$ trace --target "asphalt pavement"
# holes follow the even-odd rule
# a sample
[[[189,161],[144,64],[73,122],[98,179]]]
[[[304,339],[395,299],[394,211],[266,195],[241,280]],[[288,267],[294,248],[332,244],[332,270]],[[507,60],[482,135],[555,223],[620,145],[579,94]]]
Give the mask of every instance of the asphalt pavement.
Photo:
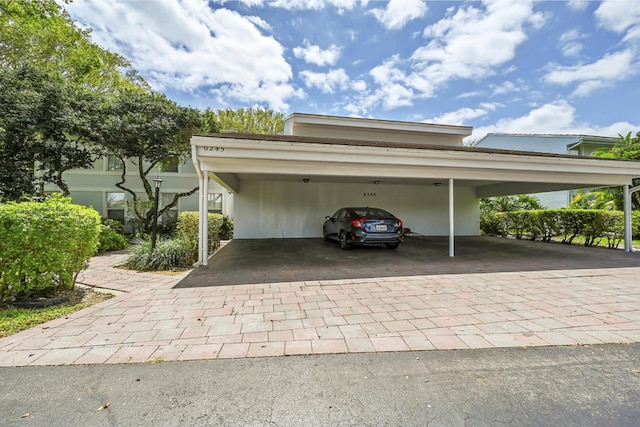
[[[274,427],[305,426],[640,426],[640,344],[609,344],[605,345],[351,354],[208,360],[176,362],[65,366],[44,366],[0,368],[0,426],[256,426]]]

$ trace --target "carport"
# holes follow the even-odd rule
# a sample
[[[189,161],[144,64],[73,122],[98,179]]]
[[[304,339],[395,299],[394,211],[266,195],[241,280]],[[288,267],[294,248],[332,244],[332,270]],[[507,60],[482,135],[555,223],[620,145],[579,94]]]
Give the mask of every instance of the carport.
[[[206,266],[208,261],[207,240],[207,197],[209,180],[213,179],[234,195],[236,239],[293,238],[319,237],[324,216],[345,205],[362,205],[386,208],[399,216],[412,231],[425,236],[447,236],[449,257],[455,254],[455,236],[479,236],[479,198],[505,195],[595,187],[622,186],[625,190],[625,234],[630,252],[631,221],[630,194],[638,188],[629,188],[633,178],[640,176],[639,162],[575,156],[466,147],[450,141],[470,135],[471,127],[435,125],[339,118],[331,118],[334,122],[322,130],[332,138],[309,136],[299,131],[297,135],[258,135],[225,133],[193,136],[191,140],[193,160],[199,177],[201,215],[199,263]],[[338,132],[326,132],[341,120],[347,124]],[[344,128],[358,131],[357,126],[366,127],[367,133],[345,132]],[[356,139],[359,134],[373,139]],[[311,121],[319,116],[303,116]]]

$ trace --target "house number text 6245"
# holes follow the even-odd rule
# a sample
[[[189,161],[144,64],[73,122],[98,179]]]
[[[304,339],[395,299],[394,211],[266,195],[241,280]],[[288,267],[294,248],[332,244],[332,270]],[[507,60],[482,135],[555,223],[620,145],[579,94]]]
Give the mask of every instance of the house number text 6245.
[[[205,152],[224,152],[224,147],[203,147]]]

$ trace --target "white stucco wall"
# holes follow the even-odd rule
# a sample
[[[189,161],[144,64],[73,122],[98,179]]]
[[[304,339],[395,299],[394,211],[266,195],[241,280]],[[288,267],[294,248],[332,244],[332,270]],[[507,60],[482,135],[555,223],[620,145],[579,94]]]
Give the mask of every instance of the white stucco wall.
[[[333,214],[337,209],[347,206],[375,206],[389,211],[403,220],[405,227],[423,235],[448,235],[448,189],[446,184],[438,187],[335,183],[267,181],[241,181],[240,192],[234,199],[235,225],[234,238],[240,239],[257,238],[285,238],[320,237],[325,216]],[[456,221],[456,235],[479,235],[479,207],[473,189],[461,187],[455,189]]]

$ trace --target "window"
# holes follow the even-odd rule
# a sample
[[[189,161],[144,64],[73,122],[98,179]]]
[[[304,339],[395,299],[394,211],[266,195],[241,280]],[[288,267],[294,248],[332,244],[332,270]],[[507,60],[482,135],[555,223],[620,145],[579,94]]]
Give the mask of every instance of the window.
[[[179,164],[177,159],[169,164],[165,164],[162,168],[162,172],[166,172],[177,173],[179,172]]]
[[[220,193],[209,193],[208,196],[208,212],[213,213],[217,213],[222,214],[222,194]]]
[[[125,192],[106,192],[107,210],[107,218],[117,220],[124,224],[125,216]]]
[[[110,171],[119,171],[124,169],[124,166],[122,161],[116,156],[110,153],[107,157],[107,170]]]
[[[172,224],[176,222],[178,218],[178,206],[176,205],[164,213],[163,212],[161,220],[163,225],[167,225]],[[176,193],[161,193],[159,209],[170,204],[173,200]]]

